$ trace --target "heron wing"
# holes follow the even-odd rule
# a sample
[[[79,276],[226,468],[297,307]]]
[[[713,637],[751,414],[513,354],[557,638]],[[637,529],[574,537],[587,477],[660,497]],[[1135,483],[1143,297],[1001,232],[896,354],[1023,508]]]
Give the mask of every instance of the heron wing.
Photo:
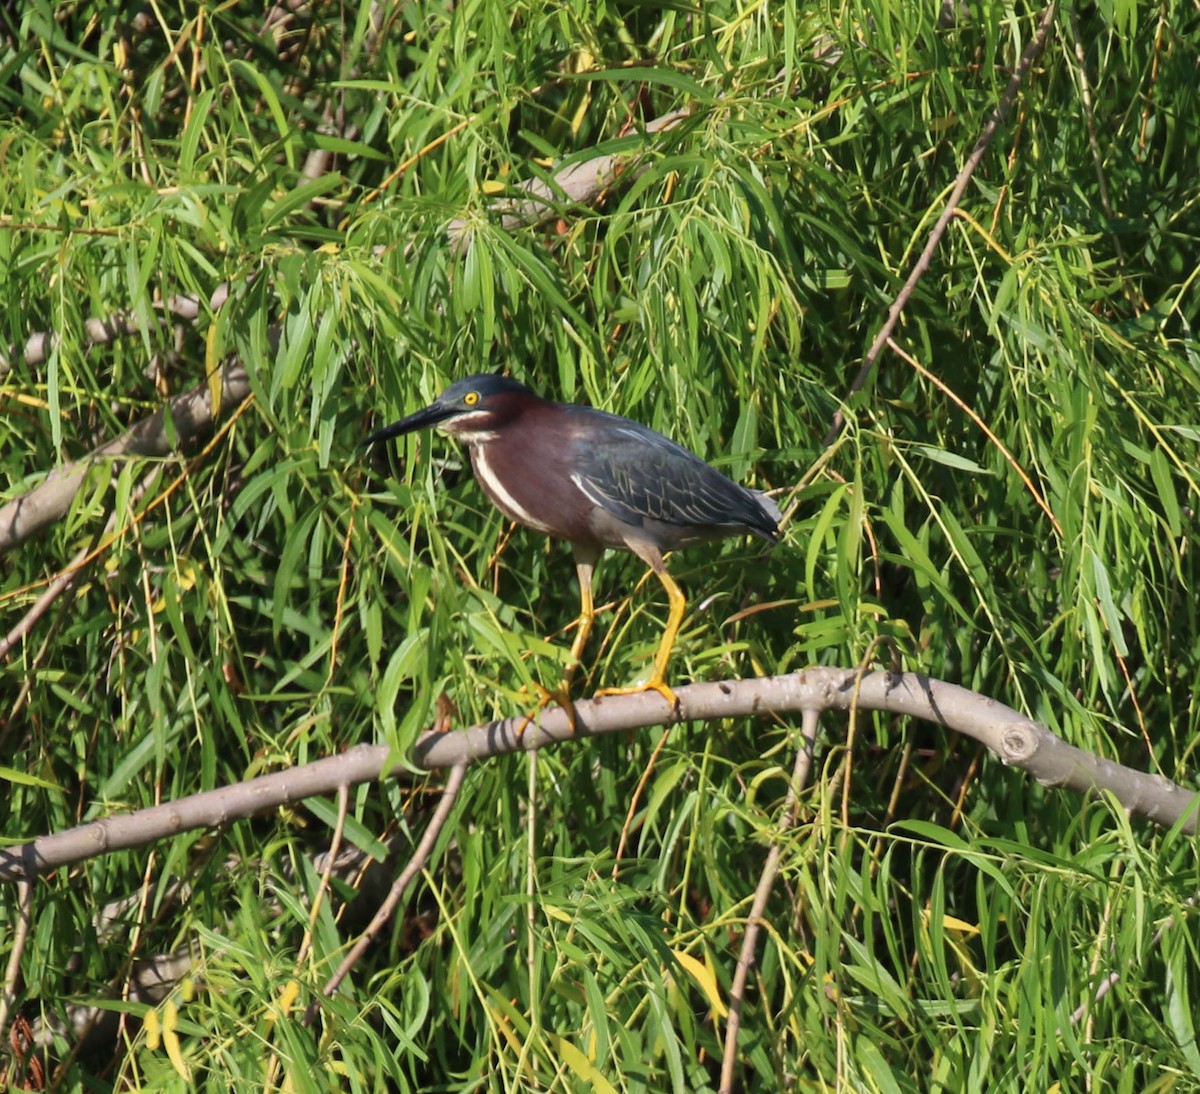
[[[641,527],[648,521],[697,530],[745,528],[772,541],[777,540],[778,509],[768,497],[734,483],[691,452],[657,432],[623,418],[590,409],[590,418],[577,434],[573,479],[590,500],[626,523]]]

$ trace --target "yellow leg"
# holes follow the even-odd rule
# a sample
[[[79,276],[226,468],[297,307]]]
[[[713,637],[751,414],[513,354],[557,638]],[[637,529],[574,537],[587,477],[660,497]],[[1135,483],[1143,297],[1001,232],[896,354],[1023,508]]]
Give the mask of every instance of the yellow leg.
[[[569,692],[570,683],[581,662],[581,658],[593,628],[595,615],[592,584],[593,562],[576,561],[580,588],[581,604],[580,614],[578,618],[576,634],[570,650],[569,659],[560,686],[560,691]]]
[[[595,615],[592,584],[594,560],[577,558],[576,565],[580,588],[581,605],[576,632],[570,651],[567,666],[557,687],[552,690],[535,681],[534,686],[539,695],[539,706],[528,714],[517,730],[517,735],[521,736],[534,716],[553,703],[562,706],[567,715],[570,734],[576,733],[576,719],[574,705],[570,695],[571,681],[581,662],[581,658],[593,628]]]
[[[650,690],[655,690],[674,707],[678,699],[665,680],[669,660],[683,619],[686,606],[686,597],[671,577],[660,556],[646,559],[666,590],[669,600],[669,611],[667,623],[654,660],[653,670],[649,678],[640,684],[627,687],[602,689],[597,695],[612,695],[633,694]]]

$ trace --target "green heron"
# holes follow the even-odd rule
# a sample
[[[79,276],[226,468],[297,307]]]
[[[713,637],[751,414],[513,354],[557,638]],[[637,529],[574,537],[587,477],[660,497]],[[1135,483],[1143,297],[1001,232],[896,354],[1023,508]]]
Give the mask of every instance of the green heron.
[[[581,606],[577,629],[561,685],[554,693],[539,686],[544,701],[556,697],[574,722],[569,689],[594,623],[593,570],[605,547],[627,549],[642,559],[659,578],[669,598],[669,615],[649,679],[635,687],[606,689],[597,694],[626,694],[655,689],[674,707],[676,700],[664,677],[684,612],[687,599],[666,569],[663,552],[722,537],[751,533],[775,544],[781,512],[769,496],[734,483],[682,446],[641,424],[594,408],[545,401],[517,381],[497,375],[475,375],[451,384],[431,405],[369,436],[367,446],[432,425],[467,444],[475,474],[491,502],[510,520],[572,544],[580,588]]]

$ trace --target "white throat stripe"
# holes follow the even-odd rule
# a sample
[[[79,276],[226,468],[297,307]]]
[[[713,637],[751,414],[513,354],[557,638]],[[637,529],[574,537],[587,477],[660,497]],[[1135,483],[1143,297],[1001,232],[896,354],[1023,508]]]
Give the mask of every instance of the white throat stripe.
[[[479,445],[473,449],[475,471],[489,493],[498,500],[507,512],[521,523],[536,530],[549,533],[549,527],[529,514],[504,487],[488,462],[486,445]]]

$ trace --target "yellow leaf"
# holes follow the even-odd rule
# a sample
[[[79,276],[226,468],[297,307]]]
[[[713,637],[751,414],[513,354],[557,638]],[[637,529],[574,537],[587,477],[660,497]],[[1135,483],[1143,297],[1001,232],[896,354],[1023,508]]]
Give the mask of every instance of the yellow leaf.
[[[286,1017],[294,1006],[301,992],[301,984],[298,979],[294,978],[288,982],[280,996],[277,1006],[279,1015]]]
[[[145,1036],[146,1046],[150,1051],[157,1051],[161,1043],[161,1027],[157,1011],[152,1009],[148,1011],[145,1017],[143,1027]]]
[[[197,575],[195,566],[189,562],[177,568],[175,577],[177,587],[184,592],[191,589],[196,585]]]
[[[293,978],[287,982],[275,1004],[268,1008],[266,1019],[268,1029],[272,1027],[277,1020],[288,1015],[293,1007],[301,991],[299,979]]]
[[[943,914],[942,921],[943,929],[962,935],[970,936],[980,934],[979,926],[973,925],[955,917]],[[928,912],[926,909],[923,914],[926,919],[928,919]]]
[[[709,966],[692,955],[683,951],[672,951],[676,959],[698,986],[706,998],[714,1014],[719,1018],[725,1018],[729,1011],[722,1000],[714,971]]]
[[[508,188],[504,182],[492,180],[482,182],[481,189],[485,195],[492,195],[504,192]]]
[[[547,916],[560,922],[570,925],[573,921],[572,917],[561,909],[549,904],[542,904],[542,910]]]
[[[584,94],[572,117],[570,128],[573,137],[578,137],[580,130],[585,119],[590,112],[591,97]]]
[[[162,1027],[162,1039],[169,1059],[176,1072],[186,1081],[190,1081],[190,1073],[183,1056],[177,1030],[178,1013],[176,1004],[169,999],[164,1007],[164,1011]]]
[[[977,926],[948,915],[943,915],[943,924],[946,929],[957,932],[964,935],[976,935],[980,933],[980,928]]]
[[[222,375],[219,367],[220,347],[219,327],[220,329],[219,311],[207,331],[205,350],[205,371],[208,379],[211,405],[211,417],[215,420],[219,415],[222,393]]]
[[[497,1008],[491,1007],[492,1015],[497,1029],[506,1040],[511,1050],[519,1055],[524,1051],[524,1047],[519,1037],[517,1037],[507,1016]]]
[[[587,1083],[594,1094],[617,1094],[616,1089],[579,1048],[564,1038],[555,1035],[551,1035],[565,1064],[581,1081]]]

